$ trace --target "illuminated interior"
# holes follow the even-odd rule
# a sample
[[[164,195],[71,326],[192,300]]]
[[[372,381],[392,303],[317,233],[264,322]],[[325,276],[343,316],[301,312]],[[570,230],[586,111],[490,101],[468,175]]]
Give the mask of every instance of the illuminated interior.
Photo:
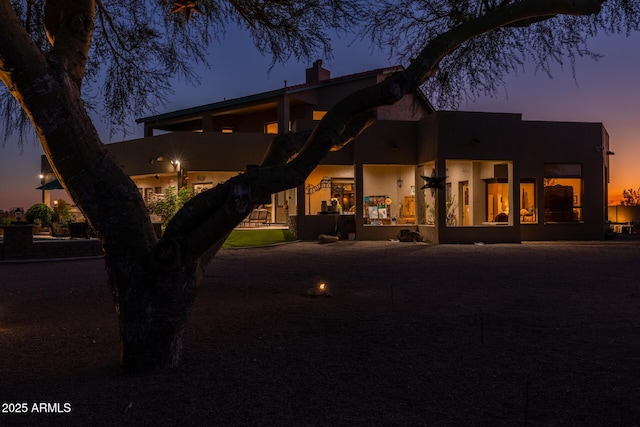
[[[265,128],[264,132],[267,134],[278,134],[278,122],[271,122],[265,124]]]
[[[355,191],[354,166],[344,166],[320,165],[310,174],[304,184],[306,201],[306,214],[310,215],[323,214],[330,212],[342,213],[344,214],[355,213]]]
[[[327,111],[321,110],[313,110],[312,117],[314,121],[318,121],[320,120],[326,115]]]
[[[537,201],[535,180],[530,180],[522,179],[520,185],[520,222],[523,224],[534,224],[538,223],[538,216],[536,204]]]
[[[513,211],[511,200],[513,200],[513,171],[512,162],[505,161],[446,160],[446,226],[451,227],[498,225],[513,225]]]
[[[415,166],[389,165],[364,165],[363,170],[363,215],[365,225],[384,225],[407,224],[416,224],[415,181]]]
[[[545,168],[544,189],[544,219],[545,223],[565,222],[582,222],[582,216],[583,183],[582,176],[582,165],[578,164],[558,164],[548,163],[543,167]]]

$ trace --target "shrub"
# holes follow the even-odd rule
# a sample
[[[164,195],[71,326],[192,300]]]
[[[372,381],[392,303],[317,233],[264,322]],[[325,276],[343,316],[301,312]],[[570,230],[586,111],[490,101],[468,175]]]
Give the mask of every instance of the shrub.
[[[157,215],[161,217],[163,226],[166,226],[171,219],[184,204],[190,199],[192,195],[189,189],[186,187],[181,188],[176,195],[176,189],[174,186],[170,186],[165,190],[165,194],[163,198],[152,202],[148,204],[148,209],[150,213]]]
[[[39,203],[30,207],[25,213],[27,221],[30,223],[34,223],[37,218],[41,222],[42,226],[49,227],[51,226],[52,220],[54,213],[52,208],[43,203]]]
[[[67,225],[72,220],[71,207],[66,201],[62,200],[58,200],[57,205],[53,209],[53,221],[62,225]]]

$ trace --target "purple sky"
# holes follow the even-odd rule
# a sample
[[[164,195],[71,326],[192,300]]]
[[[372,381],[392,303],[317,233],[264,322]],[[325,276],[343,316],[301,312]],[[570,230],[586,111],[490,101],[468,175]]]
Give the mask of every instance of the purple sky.
[[[580,60],[577,67],[577,76],[574,81],[570,69],[555,71],[553,80],[541,73],[535,75],[532,68],[508,78],[505,86],[497,98],[482,98],[473,103],[461,103],[460,110],[522,113],[525,120],[582,121],[603,123],[609,133],[612,151],[617,154],[612,157],[611,170],[610,199],[619,199],[623,188],[640,188],[640,172],[635,162],[640,158],[640,76],[640,34],[635,33],[630,37],[620,36],[604,37],[593,41],[591,48],[606,56],[597,63],[590,59]],[[197,88],[175,85],[175,92],[165,110],[160,113],[252,94],[282,87],[286,79],[288,86],[304,82],[304,71],[310,64],[291,61],[285,65],[278,64],[268,73],[269,58],[260,55],[243,33],[230,31],[222,44],[211,47],[211,69],[202,71],[202,85]],[[0,151],[0,210],[20,206],[26,208],[40,201],[42,194],[38,191],[41,147],[30,142],[20,149],[14,140],[8,140]],[[331,71],[333,77],[394,65],[384,53],[372,52],[367,43],[353,43],[349,40],[335,39],[333,60],[323,62],[323,66]],[[66,198],[63,191],[55,191],[52,198]],[[102,134],[105,142],[117,142],[117,137],[110,141],[105,130]],[[142,136],[141,126],[129,139]]]

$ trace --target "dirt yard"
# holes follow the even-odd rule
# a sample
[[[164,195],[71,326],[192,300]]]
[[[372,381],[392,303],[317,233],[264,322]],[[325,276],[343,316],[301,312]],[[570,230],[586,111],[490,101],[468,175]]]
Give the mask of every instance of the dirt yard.
[[[527,243],[520,245],[442,245],[384,242],[292,243],[270,248],[223,250],[208,269],[188,325],[183,366],[173,371],[130,377],[119,372],[117,325],[101,259],[0,265],[0,426],[55,426],[378,426],[636,426],[640,425],[640,241],[616,241],[584,243]],[[310,297],[306,291],[325,281],[333,297]],[[17,408],[26,408],[27,414],[14,414]]]

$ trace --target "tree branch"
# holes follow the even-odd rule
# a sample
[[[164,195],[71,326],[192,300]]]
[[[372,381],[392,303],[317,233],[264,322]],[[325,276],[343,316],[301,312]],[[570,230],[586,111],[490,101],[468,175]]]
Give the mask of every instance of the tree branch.
[[[45,7],[45,20],[50,41],[53,46],[50,57],[60,62],[80,91],[88,57],[94,25],[95,5],[93,0],[47,0]]]
[[[434,74],[440,61],[464,42],[476,36],[516,22],[562,14],[582,15],[599,12],[601,0],[526,0],[521,2],[499,7],[472,21],[464,22],[430,41],[408,68],[371,87],[360,90],[346,97],[329,110],[294,158],[284,161],[291,156],[286,149],[273,148],[280,153],[266,156],[274,162],[273,166],[252,169],[197,197],[185,206],[185,213],[179,212],[167,228],[168,237],[180,239],[178,230],[184,229],[188,217],[197,221],[181,245],[196,257],[202,256],[212,246],[219,243],[250,211],[255,201],[267,195],[302,185],[309,174],[334,147],[339,149],[362,132],[372,121],[368,113],[378,107],[395,103],[405,95],[416,91],[423,82]]]

